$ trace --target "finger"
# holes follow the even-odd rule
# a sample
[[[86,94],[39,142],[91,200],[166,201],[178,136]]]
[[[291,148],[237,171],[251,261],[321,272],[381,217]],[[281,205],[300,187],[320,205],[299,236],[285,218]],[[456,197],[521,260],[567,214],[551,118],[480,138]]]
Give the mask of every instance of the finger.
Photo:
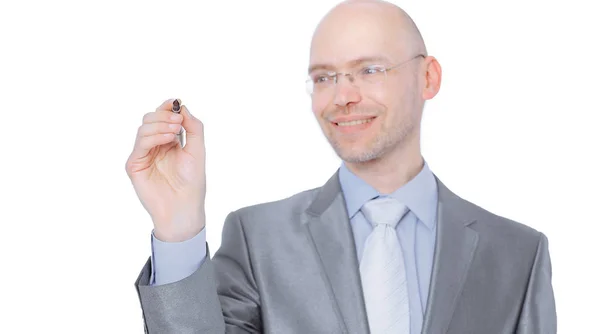
[[[182,126],[178,124],[158,123],[152,123],[148,124],[144,124],[138,129],[138,133],[134,147],[130,157],[133,160],[145,157],[151,149],[157,146],[166,144],[172,141],[178,141],[176,135],[181,130]],[[172,127],[171,125],[176,125],[176,127]]]
[[[183,117],[182,115],[168,111],[154,111],[156,112],[151,112],[144,115],[143,118],[142,123],[146,124],[147,123],[154,123],[161,122],[176,123],[181,124]]]
[[[169,100],[165,100],[156,110],[157,111],[171,111],[172,109],[173,103],[175,100],[179,100],[178,101],[181,106],[181,100],[179,99],[167,99]]]
[[[162,133],[173,133],[178,134],[183,125],[175,123],[158,122],[156,123],[148,123],[143,125],[139,127],[138,132],[138,136],[141,137],[149,136]]]
[[[146,156],[151,149],[155,147],[170,143],[175,139],[176,135],[172,133],[159,133],[161,134],[149,135],[151,136],[140,137],[136,146],[136,152],[135,156],[140,157]]]
[[[205,149],[204,140],[204,126],[202,122],[191,114],[186,106],[182,105],[181,108],[181,113],[183,117],[182,125],[186,132],[186,143],[184,149],[185,151],[195,157],[200,158],[204,156]]]
[[[176,141],[176,135],[172,133],[165,133],[161,134],[157,134],[149,136],[137,137],[135,145],[133,150],[128,159],[127,165],[129,166],[131,162],[144,158],[148,155],[149,151],[155,147],[167,144]]]

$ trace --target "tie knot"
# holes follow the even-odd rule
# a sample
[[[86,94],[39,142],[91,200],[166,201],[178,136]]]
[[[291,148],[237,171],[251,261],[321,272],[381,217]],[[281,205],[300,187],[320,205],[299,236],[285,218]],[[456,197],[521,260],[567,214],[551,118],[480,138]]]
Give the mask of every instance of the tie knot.
[[[407,206],[394,198],[388,197],[379,197],[374,199],[373,199],[364,204],[361,210],[367,219],[374,227],[379,224],[386,224],[393,228],[395,228],[405,214],[409,211]]]

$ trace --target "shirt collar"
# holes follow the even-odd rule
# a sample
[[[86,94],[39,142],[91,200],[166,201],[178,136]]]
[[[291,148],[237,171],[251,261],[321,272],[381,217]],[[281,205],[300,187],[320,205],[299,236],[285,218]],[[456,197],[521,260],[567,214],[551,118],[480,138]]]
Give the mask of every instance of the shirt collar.
[[[425,161],[421,171],[411,180],[388,196],[393,197],[405,204],[417,217],[421,221],[430,229],[434,229],[437,209],[437,184],[433,174]],[[380,193],[357,176],[348,169],[345,163],[342,163],[339,173],[339,180],[346,203],[347,212],[351,220],[367,201],[379,196],[387,196]]]

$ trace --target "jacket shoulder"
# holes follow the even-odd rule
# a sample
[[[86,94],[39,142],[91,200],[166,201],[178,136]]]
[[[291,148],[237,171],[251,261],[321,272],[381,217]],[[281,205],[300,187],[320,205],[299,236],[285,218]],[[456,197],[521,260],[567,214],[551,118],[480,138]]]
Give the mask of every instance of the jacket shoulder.
[[[275,220],[279,223],[286,221],[290,221],[304,212],[310,205],[318,192],[322,187],[317,187],[295,193],[287,197],[271,201],[259,203],[239,208],[232,213],[240,217],[244,224],[264,223]]]
[[[440,195],[450,207],[462,217],[475,222],[469,226],[484,236],[488,235],[492,238],[499,240],[506,241],[515,242],[519,241],[524,242],[531,242],[537,244],[543,235],[542,232],[526,224],[498,214],[491,211],[467,199],[461,197],[457,195],[440,183],[439,186]]]

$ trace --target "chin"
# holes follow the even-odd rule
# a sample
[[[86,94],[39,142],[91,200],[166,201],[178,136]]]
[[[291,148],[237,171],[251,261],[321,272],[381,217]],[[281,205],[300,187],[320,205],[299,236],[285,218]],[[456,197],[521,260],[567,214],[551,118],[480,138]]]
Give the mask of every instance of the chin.
[[[341,140],[338,138],[328,138],[331,145],[335,152],[343,161],[351,163],[364,163],[379,159],[381,158],[396,146],[400,142],[399,138],[392,137],[384,135],[381,135],[370,138],[361,137],[356,140]]]
[[[350,163],[363,163],[371,161],[381,157],[382,153],[382,150],[375,147],[369,147],[365,145],[359,145],[356,144],[347,146],[343,145],[333,145],[335,151],[338,156],[344,161]]]

